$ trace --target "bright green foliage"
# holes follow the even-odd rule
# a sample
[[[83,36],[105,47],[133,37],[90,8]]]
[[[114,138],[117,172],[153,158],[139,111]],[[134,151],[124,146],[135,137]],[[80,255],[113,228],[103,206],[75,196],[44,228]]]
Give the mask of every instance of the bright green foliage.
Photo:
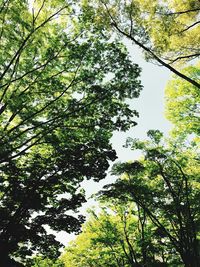
[[[83,266],[87,267],[91,266],[117,266],[115,262],[115,257],[118,252],[110,250],[109,245],[113,248],[114,237],[112,232],[107,231],[107,229],[103,229],[103,224],[108,223],[107,217],[109,216],[104,212],[98,216],[93,213],[91,217],[87,223],[83,226],[82,233],[77,237],[75,241],[72,241],[63,254],[62,259],[66,267],[69,266],[79,267]],[[103,239],[102,235],[108,239],[104,242],[101,240]],[[113,225],[109,224],[109,228],[111,229]]]
[[[88,267],[91,266],[130,266],[128,262],[133,260],[132,257],[134,257],[131,250],[132,248],[132,240],[134,236],[134,232],[137,231],[137,219],[130,215],[130,207],[128,211],[125,207],[118,205],[117,207],[110,209],[102,209],[99,215],[97,215],[93,212],[91,212],[89,221],[83,226],[83,232],[66,248],[62,258],[64,262],[66,267],[73,266],[77,267],[82,266]],[[127,239],[129,243],[130,242],[128,246]]]
[[[129,140],[133,149],[139,149],[143,150],[144,158],[138,161],[127,163],[122,163],[115,165],[112,173],[122,175],[114,184],[105,187],[108,188],[100,193],[104,199],[114,198],[115,199],[126,199],[131,202],[135,203],[142,208],[157,230],[154,234],[155,239],[161,238],[159,247],[164,248],[165,252],[164,259],[168,262],[169,266],[177,266],[182,262],[186,266],[199,266],[199,249],[200,219],[199,214],[200,208],[198,200],[200,196],[199,191],[200,186],[199,179],[200,167],[198,163],[198,158],[195,147],[189,148],[178,148],[178,144],[168,147],[162,145],[158,140],[163,136],[157,131],[149,131],[149,135],[153,141],[140,142],[136,140]],[[172,251],[179,254],[179,261],[176,254],[172,255]]]
[[[114,42],[98,28],[90,27],[80,7],[76,5],[77,1],[39,1],[4,0],[0,4],[1,20],[0,37],[1,41],[0,66],[0,194],[1,201],[0,212],[0,252],[1,256],[0,265],[4,266],[15,265],[14,260],[26,263],[26,257],[34,252],[52,258],[57,256],[60,244],[55,239],[54,235],[48,234],[45,229],[45,225],[56,231],[78,232],[83,220],[83,216],[72,216],[72,211],[76,211],[85,200],[84,191],[80,189],[80,184],[85,178],[99,180],[105,177],[107,169],[109,165],[108,161],[116,159],[116,154],[110,143],[110,139],[114,130],[127,130],[131,125],[135,125],[134,117],[138,115],[136,111],[130,110],[128,105],[124,102],[126,98],[138,97],[141,87],[139,79],[140,68],[131,62],[123,45],[118,42]]]
[[[96,0],[92,1],[83,1],[88,4],[87,6],[88,13],[93,14],[93,20],[103,28],[101,21],[105,21],[104,26],[104,31],[116,32],[119,38],[124,37],[141,48],[145,54],[147,60],[152,61],[165,67],[172,72],[200,89],[199,81],[196,81],[182,73],[180,66],[186,62],[198,58],[200,54],[199,45],[200,41],[199,32],[200,25],[199,20],[200,2],[191,0],[185,1],[168,0],[166,1],[155,0],[151,1],[147,0],[133,0],[129,1],[121,0],[116,1],[108,0]],[[178,63],[175,65],[172,63]]]
[[[190,60],[194,58],[199,56],[200,52],[199,47],[200,38],[198,33],[200,29],[199,19],[198,17],[200,9],[200,2],[191,0],[185,1],[179,1],[173,0],[161,1],[155,0],[150,2],[146,0],[141,1],[132,1],[137,7],[137,12],[136,17],[138,16],[137,22],[139,23],[140,27],[144,29],[147,37],[148,36],[152,46],[152,50],[162,57],[168,60],[169,63],[178,62],[184,63],[185,61]]]
[[[122,0],[114,1],[106,1],[95,1],[99,4],[99,8],[97,11],[97,15],[101,16],[107,14],[108,19],[116,29],[120,29],[125,35],[133,36],[134,38],[154,52],[158,56],[162,56],[172,62],[177,59],[181,61],[188,60],[198,57],[200,53],[199,48],[200,39],[199,34],[199,17],[200,5],[199,1],[187,0],[189,1],[165,0],[160,1],[156,0],[151,1],[145,0],[136,0],[126,1]],[[148,52],[148,56],[152,56]],[[109,24],[107,23],[107,29]]]
[[[199,90],[194,86],[190,85],[181,79],[179,78],[175,78],[169,82],[167,86],[165,94],[166,108],[166,115],[167,119],[175,125],[173,131],[176,136],[182,134],[194,134],[197,139],[200,133],[200,97]],[[192,77],[197,80],[200,79],[200,64],[188,67],[184,69],[184,73]]]
[[[172,248],[167,241],[165,247],[162,246],[162,237],[158,235],[159,229],[154,226],[144,210],[139,206],[132,203],[125,197],[124,200],[114,201],[106,199],[106,209],[105,206],[97,216],[92,210],[89,220],[84,224],[82,233],[73,241],[67,247],[62,255],[62,259],[66,267],[75,266],[75,267],[106,266],[118,267],[147,266],[172,266],[165,263],[175,263],[179,266],[177,255],[174,252],[172,258]]]

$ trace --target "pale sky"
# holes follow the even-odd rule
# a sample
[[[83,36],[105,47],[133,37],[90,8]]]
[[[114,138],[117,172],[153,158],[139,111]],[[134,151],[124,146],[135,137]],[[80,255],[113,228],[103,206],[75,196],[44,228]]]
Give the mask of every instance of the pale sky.
[[[138,125],[134,127],[125,133],[119,132],[114,133],[111,141],[113,145],[113,147],[117,152],[118,159],[115,161],[122,161],[133,160],[139,157],[139,151],[132,151],[129,149],[123,147],[126,141],[127,136],[128,137],[143,139],[146,139],[146,134],[148,130],[153,129],[158,129],[167,135],[172,125],[165,119],[164,114],[164,93],[165,87],[167,82],[171,76],[171,74],[166,68],[152,64],[153,63],[147,63],[143,58],[141,51],[130,43],[126,41],[126,44],[133,60],[133,62],[138,64],[142,68],[141,79],[142,84],[144,88],[143,89],[139,98],[127,101],[132,108],[138,111],[140,116],[137,120]],[[115,177],[111,176],[108,171],[107,177],[102,181],[98,183],[97,182],[89,181],[82,183],[82,185],[86,191],[86,195],[88,198],[93,194],[97,192],[101,189],[104,184],[112,183],[115,179]],[[62,231],[57,236],[57,240],[61,241],[65,245],[67,245],[69,241],[73,239],[75,235],[69,235]],[[89,199],[87,203],[81,208],[81,213],[86,213],[86,209],[96,204],[92,199]]]

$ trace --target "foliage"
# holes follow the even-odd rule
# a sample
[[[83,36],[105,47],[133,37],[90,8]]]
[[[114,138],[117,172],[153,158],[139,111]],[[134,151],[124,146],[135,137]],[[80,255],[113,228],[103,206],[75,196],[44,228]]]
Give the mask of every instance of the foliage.
[[[97,215],[94,211],[90,211],[90,217],[86,224],[83,227],[82,233],[66,248],[62,258],[66,266],[86,266],[84,267],[95,266],[132,266],[130,262],[134,262],[135,252],[133,249],[132,242],[135,238],[134,234],[138,227],[137,220],[134,216],[131,216],[130,207],[126,207],[118,204],[114,208],[114,205],[105,208],[101,208],[101,212]]]
[[[138,97],[141,87],[138,79],[140,71],[139,67],[131,62],[124,46],[120,43],[109,39],[109,35],[103,34],[101,28],[90,31],[79,6],[76,6],[76,2],[59,0],[53,1],[14,1],[1,1],[1,27],[0,80],[1,84],[0,99],[0,196],[1,200],[0,209],[0,252],[1,256],[0,264],[4,266],[24,264],[28,255],[37,254],[52,258],[58,255],[59,242],[55,241],[55,236],[47,232],[48,227],[55,231],[78,232],[84,216],[78,215],[72,215],[85,200],[84,191],[80,188],[80,184],[85,178],[99,180],[105,177],[109,162],[116,158],[116,154],[110,143],[113,130],[127,130],[131,125],[135,125],[134,117],[138,115],[136,111],[130,110],[128,105],[124,102],[126,98]]]
[[[200,95],[198,89],[194,86],[190,85],[179,78],[175,78],[169,82],[167,86],[165,95],[166,107],[166,118],[174,124],[173,131],[175,135],[183,135],[193,134],[197,139],[200,133],[200,110],[199,106],[200,100]],[[199,64],[188,67],[183,70],[186,74],[190,76],[197,80],[200,78],[200,73]]]
[[[194,148],[178,148],[177,144],[173,147],[162,146],[159,140],[161,136],[158,131],[150,131],[149,135],[152,141],[141,142],[136,140],[131,141],[133,149],[142,149],[144,154],[144,158],[140,160],[128,163],[118,163],[113,170],[113,174],[122,175],[115,183],[107,186],[105,190],[101,192],[102,199],[125,199],[134,203],[141,207],[156,228],[156,232],[161,239],[161,247],[165,246],[170,249],[170,247],[179,254],[179,262],[182,261],[185,266],[198,266],[199,262],[199,232],[200,228],[199,207],[199,166],[195,149]],[[157,235],[154,236],[157,240]]]
[[[26,264],[27,267],[64,267],[64,265],[62,261],[58,259],[59,260],[51,260],[47,258],[38,257],[34,257],[34,258],[28,260]]]
[[[155,0],[151,1],[145,0],[135,0],[129,1],[121,0],[117,1],[107,0],[94,0],[95,4],[88,0],[88,9],[90,10],[95,7],[95,17],[100,18],[95,20],[97,24],[99,20],[105,21],[104,31],[115,31],[120,37],[125,37],[142,49],[147,59],[165,67],[172,72],[196,87],[200,88],[199,82],[184,74],[181,69],[182,64],[191,60],[198,58],[200,54],[199,47],[199,16],[200,5],[199,1],[195,1],[191,0],[187,1],[181,1],[171,0],[163,1]]]
[[[95,1],[82,1],[86,20],[93,19],[94,25],[98,25],[106,33],[115,31],[120,37],[124,36],[143,49],[147,60],[156,62],[166,67],[177,75],[168,84],[166,91],[166,116],[174,125],[172,138],[163,143],[163,134],[158,131],[148,131],[149,140],[143,141],[128,139],[126,145],[131,145],[133,149],[140,149],[143,153],[143,157],[135,161],[115,164],[113,168],[113,174],[120,176],[115,183],[105,186],[104,190],[99,193],[99,199],[104,206],[98,215],[92,212],[88,222],[83,227],[83,232],[66,248],[63,258],[66,267],[71,266],[149,266],[175,266],[198,267],[200,260],[200,238],[199,173],[200,173],[198,144],[199,138],[199,63],[193,66],[189,66],[190,61],[199,57],[199,12],[200,8],[199,1],[178,1],[174,0],[158,1],[135,0],[131,1],[111,1],[107,0]],[[187,135],[192,136],[192,141],[186,142]],[[186,68],[182,67],[188,64]]]
[[[113,174],[120,176],[116,183],[109,185],[100,194],[101,200],[109,206],[102,209],[100,214],[91,213],[91,219],[83,226],[83,231],[67,249],[63,257],[66,266],[150,266],[178,266],[197,267],[200,261],[199,248],[200,225],[199,208],[199,171],[197,145],[198,137],[188,145],[185,140],[186,135],[199,135],[199,64],[182,69],[183,64],[199,57],[199,1],[157,0],[150,1],[144,0],[118,1],[104,0],[83,1],[47,0],[1,0],[0,5],[0,38],[1,42],[0,65],[0,240],[0,266],[63,266],[61,260],[55,260],[59,253],[60,244],[48,230],[72,232],[78,233],[85,218],[78,213],[78,209],[85,200],[84,190],[79,186],[84,179],[93,179],[97,181],[105,177],[109,162],[117,158],[110,142],[113,130],[125,131],[136,124],[133,120],[139,115],[135,110],[131,110],[124,100],[140,96],[141,85],[139,80],[140,68],[131,62],[126,49],[119,39],[124,36],[143,49],[147,60],[157,62],[177,75],[168,85],[166,90],[167,108],[167,116],[175,125],[173,132],[176,139],[169,140],[167,145],[162,145],[162,134],[158,131],[149,131],[150,141],[127,140],[133,149],[142,149],[143,157],[137,161],[116,164],[113,169]]]
[[[98,214],[92,211],[89,219],[83,226],[81,234],[65,248],[65,251],[62,256],[62,259],[66,267],[75,266],[75,267],[84,266],[110,266],[114,267],[145,266],[153,267],[160,266],[181,266],[177,254],[173,251],[173,247],[165,240],[166,244],[164,247],[163,242],[163,237],[159,236],[159,228],[155,227],[145,212],[141,207],[126,200],[114,201],[106,199],[106,208],[104,205]]]
[[[109,248],[110,243],[114,242],[112,240],[113,234],[103,229],[102,222],[105,223],[106,219],[104,214],[100,215],[99,219],[94,213],[91,219],[83,226],[83,230],[81,234],[77,237],[75,241],[72,241],[68,247],[66,248],[64,253],[62,257],[63,263],[64,261],[65,266],[72,266],[79,267],[83,266],[87,267],[91,266],[117,266],[115,261],[115,257],[118,251]],[[102,235],[107,236],[108,240],[106,240],[101,242],[100,239],[102,240]],[[113,227],[109,224],[110,228]],[[110,247],[113,247],[112,243]],[[106,235],[109,234],[109,236]]]
[[[155,0],[151,2],[144,0],[142,1],[132,1],[132,6],[127,7],[128,12],[133,12],[132,17],[136,17],[136,21],[141,29],[144,29],[148,41],[152,49],[157,55],[162,57],[170,63],[180,62],[179,63],[185,63],[185,61],[193,59],[199,56],[199,44],[200,40],[198,35],[199,29],[199,20],[198,16],[200,9],[200,5],[198,1],[189,0],[187,1],[181,1],[173,0],[161,1]],[[137,10],[135,12],[135,6],[137,6]]]

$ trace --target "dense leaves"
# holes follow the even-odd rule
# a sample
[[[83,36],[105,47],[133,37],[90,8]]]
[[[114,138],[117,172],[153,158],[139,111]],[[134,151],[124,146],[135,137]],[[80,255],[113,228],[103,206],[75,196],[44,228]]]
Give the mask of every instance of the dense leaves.
[[[89,267],[93,266],[132,267],[174,266],[199,267],[200,256],[199,155],[198,146],[199,136],[199,64],[196,60],[199,56],[199,1],[155,0],[134,0],[130,1],[94,0],[71,1],[59,0],[0,0],[0,9],[0,184],[0,263],[1,267],[33,266],[66,266]],[[105,187],[98,195],[102,206],[98,215],[92,211],[88,222],[83,225],[81,234],[66,249],[61,259],[57,259],[61,245],[55,238],[55,233],[61,230],[71,233],[79,233],[85,218],[79,212],[79,207],[86,201],[81,182],[86,179],[100,180],[104,178],[110,162],[115,160],[117,156],[110,142],[114,130],[125,131],[136,124],[137,111],[131,109],[125,100],[138,97],[142,87],[139,80],[140,68],[129,59],[127,48],[121,43],[120,38],[127,39],[142,49],[146,59],[165,67],[176,75],[168,85],[166,91],[166,115],[174,125],[172,138],[164,142],[162,133],[152,130],[147,133],[151,140],[143,141],[128,139],[126,143],[134,149],[142,150],[143,156],[137,160],[113,165],[113,174],[118,176],[117,182]]]
[[[150,267],[161,266],[184,266],[188,267],[199,266],[199,252],[200,242],[199,238],[200,224],[199,187],[199,165],[197,157],[197,148],[194,144],[190,147],[181,143],[174,144],[168,140],[167,144],[163,145],[163,136],[161,132],[152,130],[148,132],[150,140],[142,141],[130,139],[127,141],[127,145],[131,145],[133,149],[139,149],[143,151],[143,157],[136,161],[115,164],[113,168],[113,174],[119,177],[115,183],[108,185],[97,195],[101,203],[101,208],[97,215],[94,211],[90,211],[90,217],[87,222],[83,225],[81,234],[67,246],[63,255],[62,260],[66,267],[71,266],[104,266],[131,267],[135,266],[139,267],[146,266]]]
[[[73,241],[69,245],[65,250],[61,258],[66,267],[69,266],[92,266],[113,266],[120,267],[139,266],[166,266],[163,264],[168,261],[172,264],[170,252],[171,253],[170,249],[164,249],[160,246],[161,238],[156,239],[155,233],[157,230],[148,218],[144,210],[130,202],[124,201],[111,201],[107,199],[104,207],[103,207],[98,215],[92,212],[88,221],[83,227],[82,233]],[[174,263],[176,255],[173,253],[174,259]],[[163,259],[164,263],[157,259]]]
[[[47,258],[38,257],[34,257],[34,258],[31,259],[31,258],[27,261],[26,266],[29,267],[29,266],[32,267],[64,267],[64,263],[60,260],[59,259],[55,260],[51,260]]]
[[[152,224],[156,227],[158,236],[162,237],[161,247],[166,246],[166,250],[169,254],[170,249],[174,249],[180,256],[179,263],[183,262],[185,266],[198,266],[199,262],[199,236],[200,222],[199,213],[200,209],[198,200],[199,198],[199,166],[195,148],[178,148],[177,144],[172,147],[163,146],[159,141],[161,136],[158,131],[150,131],[149,135],[152,139],[152,141],[141,142],[136,140],[132,140],[132,147],[138,149],[142,149],[144,154],[144,158],[138,161],[127,163],[121,163],[114,166],[113,174],[123,175],[114,184],[106,186],[107,189],[101,192],[102,199],[112,198],[125,200],[129,202],[131,201],[143,209],[147,217],[151,220]]]
[[[2,266],[15,266],[14,261],[25,262],[28,255],[35,254],[45,255],[51,258],[58,256],[59,242],[46,230],[49,228],[56,231],[63,230],[67,232],[78,232],[84,216],[78,215],[72,215],[72,211],[77,211],[81,204],[85,201],[84,190],[80,189],[80,184],[85,178],[99,180],[105,177],[109,162],[116,158],[116,154],[109,141],[114,130],[126,130],[135,123],[133,118],[139,115],[124,102],[126,98],[138,97],[141,87],[138,77],[140,72],[140,68],[129,60],[126,49],[123,45],[110,39],[102,33],[101,29],[90,32],[84,22],[82,11],[73,2],[59,1],[15,1],[1,1],[1,37],[0,102],[0,170],[1,174],[0,187],[1,204],[0,209],[0,250]]]
[[[185,82],[178,78],[173,77],[175,78],[169,82],[166,89],[166,117],[174,124],[173,131],[176,136],[187,135],[193,135],[198,142],[200,131],[200,110],[199,106],[200,100],[200,95],[197,87],[191,86]],[[200,78],[200,73],[199,64],[188,67],[183,70],[188,76],[192,77],[197,80]]]

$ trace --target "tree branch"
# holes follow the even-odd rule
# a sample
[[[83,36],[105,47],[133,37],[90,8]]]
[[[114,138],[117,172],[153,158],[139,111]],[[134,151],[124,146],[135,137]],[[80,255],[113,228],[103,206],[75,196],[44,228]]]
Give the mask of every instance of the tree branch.
[[[117,23],[111,14],[106,4],[101,0],[101,1],[105,7],[110,18],[112,22],[111,25],[121,34],[131,40],[138,46],[148,53],[150,55],[158,62],[163,66],[165,67],[178,76],[182,78],[191,84],[200,89],[200,83],[199,83],[185,75],[174,68],[165,62],[160,58],[149,48],[144,45],[144,44],[137,40],[132,35],[127,33],[120,29]]]
[[[175,74],[188,82],[196,87],[200,89],[200,83],[199,83],[185,75],[174,68],[165,62],[161,59],[154,53],[148,48],[134,38],[133,36],[126,33],[121,30],[117,25],[117,24],[114,23],[112,24],[118,32],[125,36],[129,39],[131,40],[137,45],[149,54],[158,62],[163,66],[165,67]]]
[[[194,23],[187,27],[183,30],[180,32],[182,33],[186,31],[200,23],[200,21],[198,21]]]
[[[166,61],[167,60],[171,63],[170,64],[174,63],[179,60],[183,59],[187,59],[192,58],[191,60],[196,57],[199,57],[200,55],[200,53],[197,53],[193,54],[184,56],[180,56],[174,59],[169,59],[168,57],[168,60],[166,57]]]

